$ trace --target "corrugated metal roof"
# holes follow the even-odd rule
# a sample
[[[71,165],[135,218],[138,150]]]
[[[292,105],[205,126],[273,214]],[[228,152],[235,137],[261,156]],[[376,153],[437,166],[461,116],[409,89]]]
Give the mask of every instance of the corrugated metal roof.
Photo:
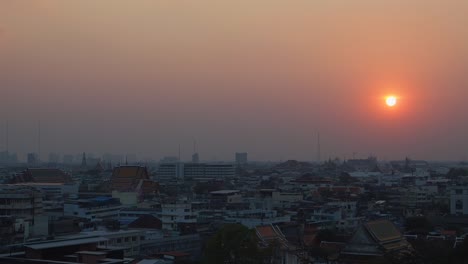
[[[74,239],[70,240],[60,240],[48,241],[40,243],[30,244],[25,245],[25,247],[30,248],[37,250],[52,248],[56,248],[60,247],[78,245],[83,244],[87,244],[103,242],[108,240],[107,238],[99,237],[95,237],[93,238]]]

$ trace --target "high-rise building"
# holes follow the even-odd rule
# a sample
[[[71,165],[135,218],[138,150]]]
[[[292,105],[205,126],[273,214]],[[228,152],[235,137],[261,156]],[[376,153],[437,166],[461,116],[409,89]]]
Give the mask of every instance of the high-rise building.
[[[239,165],[243,165],[247,164],[248,160],[248,153],[244,152],[242,153],[235,153],[235,157],[236,163],[239,167]]]
[[[165,180],[169,180],[179,178],[227,178],[234,177],[236,173],[235,166],[234,164],[215,163],[211,164],[205,163],[183,163],[178,162],[174,163],[160,163],[157,173],[158,179]]]
[[[64,155],[63,158],[63,163],[66,164],[72,164],[74,159],[74,156],[72,155],[66,154],[68,155]]]
[[[17,163],[17,155],[14,153],[10,153],[7,151],[4,151],[0,152],[0,163],[6,164],[7,163]]]
[[[194,153],[192,156],[192,163],[198,163],[199,161],[199,154],[198,153]]]
[[[179,178],[183,178],[183,164],[178,162],[164,162],[159,165],[157,172],[157,179],[160,180],[171,180]]]
[[[27,161],[28,165],[33,166],[38,165],[39,163],[39,158],[37,154],[38,153],[28,153],[27,156]]]
[[[54,164],[56,164],[60,162],[60,155],[57,153],[50,153],[49,156],[49,163]]]

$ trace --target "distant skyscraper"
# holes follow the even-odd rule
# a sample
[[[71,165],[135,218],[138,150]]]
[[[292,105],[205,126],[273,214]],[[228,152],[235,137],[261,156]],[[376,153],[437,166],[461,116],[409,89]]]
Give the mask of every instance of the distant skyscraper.
[[[74,157],[75,156],[71,155],[67,154],[69,155],[64,155],[63,158],[63,163],[68,164],[72,164],[74,159]]]
[[[4,151],[0,152],[0,163],[7,164],[12,164],[17,163],[17,154],[15,153],[10,153],[7,151]]]
[[[198,163],[199,161],[199,156],[197,147],[197,143],[194,139],[193,148],[193,152],[194,154],[192,156],[192,163]]]
[[[167,156],[163,157],[160,161],[162,163],[174,163],[179,162],[179,158],[174,156]]]
[[[56,153],[49,153],[49,163],[54,164],[56,164],[60,162],[60,155]]]
[[[3,151],[1,152],[0,153],[0,163],[7,163],[9,160],[9,155],[7,151]]]
[[[137,155],[135,154],[127,154],[126,156],[126,160],[127,164],[136,164],[138,161]]]
[[[156,173],[159,180],[170,180],[178,178],[193,178],[216,179],[232,178],[236,175],[235,166],[234,164],[221,164],[193,163],[189,163],[173,162],[171,163],[161,163]]]
[[[244,152],[242,153],[235,153],[235,158],[237,165],[244,165],[248,163],[248,153]]]
[[[194,163],[198,163],[199,161],[199,154],[198,153],[194,153],[192,156],[192,162]]]
[[[39,159],[37,153],[28,153],[27,156],[27,162],[29,166],[36,165],[38,165],[39,161]]]

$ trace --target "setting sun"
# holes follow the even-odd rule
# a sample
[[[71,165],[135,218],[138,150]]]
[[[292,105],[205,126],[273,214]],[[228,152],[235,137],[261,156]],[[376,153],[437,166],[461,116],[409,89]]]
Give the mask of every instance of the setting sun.
[[[386,98],[386,102],[387,106],[392,107],[396,105],[397,103],[397,98],[394,96],[389,96],[387,97]]]

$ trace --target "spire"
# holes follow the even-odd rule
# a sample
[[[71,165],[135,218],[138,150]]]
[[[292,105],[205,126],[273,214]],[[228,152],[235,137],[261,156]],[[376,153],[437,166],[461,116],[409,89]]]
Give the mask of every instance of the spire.
[[[128,157],[126,154],[125,160],[125,164],[127,167],[128,163]]]

